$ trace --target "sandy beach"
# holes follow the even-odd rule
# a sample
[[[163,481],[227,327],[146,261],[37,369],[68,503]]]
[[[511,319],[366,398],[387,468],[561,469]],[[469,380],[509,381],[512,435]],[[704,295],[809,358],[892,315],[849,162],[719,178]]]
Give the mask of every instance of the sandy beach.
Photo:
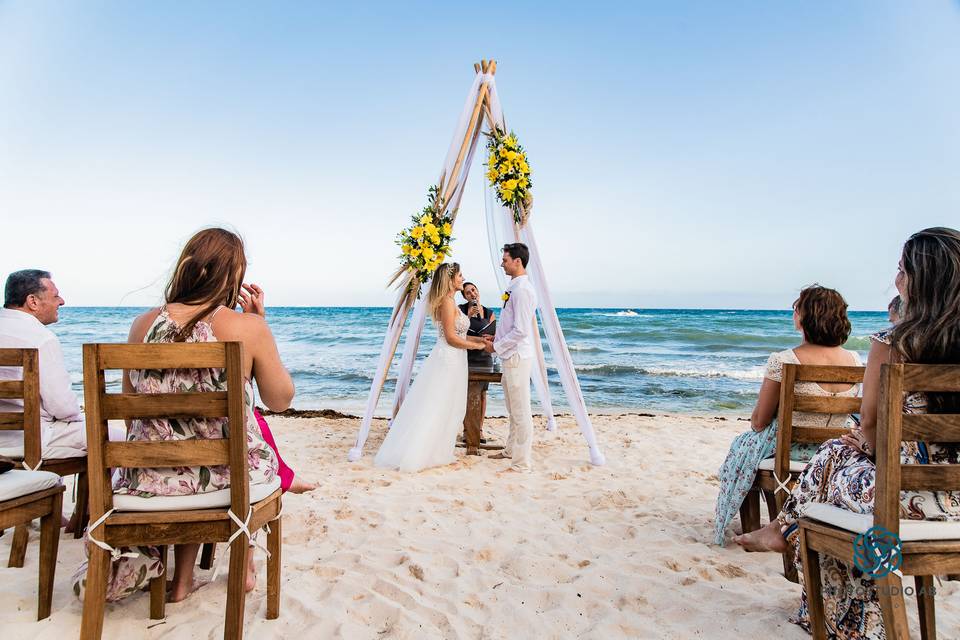
[[[787,620],[799,601],[799,586],[783,579],[779,555],[745,553],[730,542],[724,549],[710,544],[717,470],[732,437],[747,426],[735,417],[621,414],[593,417],[608,463],[602,467],[589,466],[585,444],[572,418],[563,416],[557,436],[546,432],[537,417],[534,474],[500,474],[504,462],[464,456],[451,466],[408,476],[372,468],[372,457],[385,433],[385,421],[376,420],[362,461],[349,464],[345,456],[356,435],[357,418],[270,418],[285,459],[303,476],[321,483],[311,494],[285,496],[281,619],[265,620],[265,558],[257,551],[259,585],[247,598],[246,627],[248,638],[702,638],[810,637]],[[36,622],[37,532],[33,531],[24,569],[0,568],[0,625],[8,638],[70,638],[78,635],[82,605],[71,592],[69,578],[83,556],[80,542],[62,536],[51,618]],[[147,594],[107,606],[105,638],[221,638],[226,578],[222,575],[182,603],[168,605],[166,621],[149,621]],[[956,596],[960,583],[946,582],[937,592],[937,623],[941,638],[960,637],[960,611]],[[489,419],[486,435],[506,436],[505,419]],[[11,535],[0,537],[0,558],[7,559]],[[915,604],[908,599],[909,619],[917,634]]]

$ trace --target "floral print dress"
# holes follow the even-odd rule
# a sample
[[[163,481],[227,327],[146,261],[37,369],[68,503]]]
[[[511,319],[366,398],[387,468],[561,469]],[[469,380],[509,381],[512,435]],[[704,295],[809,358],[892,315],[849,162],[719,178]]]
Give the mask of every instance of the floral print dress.
[[[751,429],[735,438],[725,460],[718,473],[720,486],[715,508],[715,544],[724,545],[726,529],[737,513],[752,486],[759,466],[762,461],[773,456],[776,448],[778,425],[775,418],[768,427],[759,432]],[[846,414],[840,415],[794,412],[793,425],[801,426],[833,427],[837,426],[850,427],[854,424],[851,417]],[[771,354],[763,377],[778,382],[782,381],[783,364],[801,364],[792,348]],[[839,392],[829,392],[814,382],[797,382],[794,391],[800,395],[836,397],[857,397],[861,385],[853,385],[850,389]],[[806,462],[817,452],[818,445],[810,443],[794,443],[791,447],[791,460]],[[854,365],[861,366],[861,359],[856,352],[848,351]]]
[[[803,574],[796,523],[810,503],[817,502],[837,506],[857,513],[868,514],[873,512],[876,472],[874,460],[836,439],[823,444],[803,472],[778,517],[788,542],[793,547],[794,561],[802,582]],[[822,554],[820,560],[823,585],[824,608],[828,639],[881,640],[885,638],[879,601],[874,591],[874,582],[864,577],[860,570]],[[919,492],[902,490],[900,498],[900,519],[960,521],[960,491]],[[960,444],[905,442],[901,444],[901,464],[960,463]],[[926,397],[919,392],[904,397],[903,410],[907,413],[925,413],[927,408]],[[790,620],[810,631],[807,597],[804,589],[799,610]],[[884,330],[870,338],[889,345],[889,333]]]
[[[115,475],[114,488],[116,493],[143,497],[192,495],[230,488],[230,474],[228,465],[191,467],[123,469]],[[225,369],[179,369],[175,370],[136,370],[130,372],[130,379],[136,393],[214,392],[227,390]],[[219,439],[224,437],[225,418],[171,419],[131,420],[127,441]],[[113,562],[107,590],[107,601],[115,601],[140,590],[148,585],[149,580],[160,575],[159,550],[155,547],[137,547],[137,557],[123,557]],[[252,384],[248,379],[244,386],[249,479],[251,484],[270,483],[277,477],[278,463],[275,454],[264,438],[254,414],[254,396]],[[172,343],[180,328],[163,307],[144,337],[144,343]],[[186,342],[216,342],[211,324],[215,311],[208,320],[197,322]],[[81,597],[85,584],[87,562],[85,560],[74,576],[74,592]]]

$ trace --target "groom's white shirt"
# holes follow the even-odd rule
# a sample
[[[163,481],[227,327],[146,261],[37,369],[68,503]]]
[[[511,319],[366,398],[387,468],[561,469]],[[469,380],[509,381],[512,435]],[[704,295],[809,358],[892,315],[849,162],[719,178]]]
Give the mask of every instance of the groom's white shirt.
[[[523,359],[533,358],[535,354],[533,339],[533,324],[537,303],[536,293],[526,274],[512,279],[507,291],[510,295],[509,300],[503,305],[494,342],[494,349],[503,361],[517,354]]]

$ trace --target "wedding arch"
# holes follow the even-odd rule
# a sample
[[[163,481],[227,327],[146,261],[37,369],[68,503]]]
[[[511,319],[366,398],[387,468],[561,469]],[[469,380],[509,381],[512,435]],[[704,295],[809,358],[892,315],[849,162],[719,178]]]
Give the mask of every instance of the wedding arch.
[[[501,288],[506,289],[506,278],[500,268],[501,248],[505,242],[524,242],[531,251],[527,272],[538,297],[538,312],[566,397],[588,446],[591,464],[604,465],[605,459],[598,445],[575,370],[549,290],[530,219],[532,200],[529,195],[529,171],[525,156],[512,131],[509,135],[495,85],[496,60],[484,60],[474,65],[475,75],[445,160],[438,185],[431,188],[428,204],[421,216],[415,216],[410,232],[404,231],[401,235],[404,263],[393,277],[400,291],[391,316],[355,445],[348,453],[348,459],[356,462],[361,456],[379,400],[408,317],[412,313],[398,374],[391,415],[396,416],[408,389],[427,314],[426,293],[429,288],[429,276],[449,252],[448,241],[481,133],[490,137],[493,156],[485,185],[485,209],[490,255]],[[548,385],[545,359],[536,316],[533,329],[538,363],[533,369],[532,378],[550,431],[556,429]],[[494,184],[498,151],[510,164],[512,173],[502,175],[500,184]],[[424,234],[432,240],[422,249]],[[516,179],[503,181],[507,175]]]

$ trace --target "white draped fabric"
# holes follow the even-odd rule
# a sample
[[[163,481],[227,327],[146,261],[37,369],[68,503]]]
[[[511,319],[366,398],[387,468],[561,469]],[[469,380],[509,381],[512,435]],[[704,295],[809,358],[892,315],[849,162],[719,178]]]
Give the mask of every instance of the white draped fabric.
[[[499,283],[505,290],[506,280],[500,267],[501,247],[506,239],[524,242],[531,249],[531,260],[527,270],[537,294],[540,316],[567,398],[589,447],[591,463],[603,465],[605,460],[596,441],[576,375],[546,283],[531,227],[528,223],[522,230],[513,224],[512,212],[498,203],[489,184],[486,188],[486,213],[491,256]],[[388,328],[355,445],[348,453],[348,460],[355,461],[361,457],[382,388],[406,320],[407,312],[396,314]],[[463,141],[467,135],[474,106],[483,85],[487,86],[489,102],[494,120],[505,129],[502,110],[498,99],[493,75],[478,73],[470,89],[446,158],[441,176],[445,193]],[[415,305],[399,368],[395,395],[391,415],[396,415],[407,391],[426,319],[426,300],[429,282],[421,286],[421,295]],[[539,330],[535,327],[537,358],[532,377],[544,413],[547,417],[549,431],[556,428],[547,379],[547,373]],[[475,135],[469,146],[445,209],[456,214],[478,141]]]
[[[400,313],[392,320],[385,338],[358,435],[354,447],[348,452],[348,459],[353,462],[360,458],[382,390],[383,382],[388,371],[406,320],[407,313]],[[397,382],[393,416],[402,401],[408,387],[426,316],[426,292],[429,288],[429,282],[421,286],[421,295],[414,306],[414,319],[405,346]],[[480,90],[484,83],[492,80],[492,75],[478,73],[470,88],[441,172],[442,191],[447,192],[451,176],[463,141],[471,124],[472,113]],[[463,168],[455,178],[456,183],[448,200],[446,210],[452,212],[456,211],[463,193],[463,189],[476,147],[477,138],[473,138],[463,162]]]
[[[598,445],[593,427],[587,412],[581,389],[546,280],[530,220],[521,228],[515,224],[512,211],[499,203],[489,182],[485,180],[487,195],[485,199],[488,235],[491,239],[491,258],[495,265],[499,265],[502,256],[500,243],[508,238],[525,243],[530,251],[530,261],[526,270],[537,294],[539,314],[567,399],[589,448],[591,463],[602,466],[606,460]],[[495,84],[491,82],[488,88],[492,116],[498,126],[507,131]],[[541,348],[539,362],[542,374],[533,376],[535,383],[546,386],[546,370]],[[549,396],[548,389],[545,395],[537,386],[540,397]],[[498,245],[492,244],[495,237]]]

